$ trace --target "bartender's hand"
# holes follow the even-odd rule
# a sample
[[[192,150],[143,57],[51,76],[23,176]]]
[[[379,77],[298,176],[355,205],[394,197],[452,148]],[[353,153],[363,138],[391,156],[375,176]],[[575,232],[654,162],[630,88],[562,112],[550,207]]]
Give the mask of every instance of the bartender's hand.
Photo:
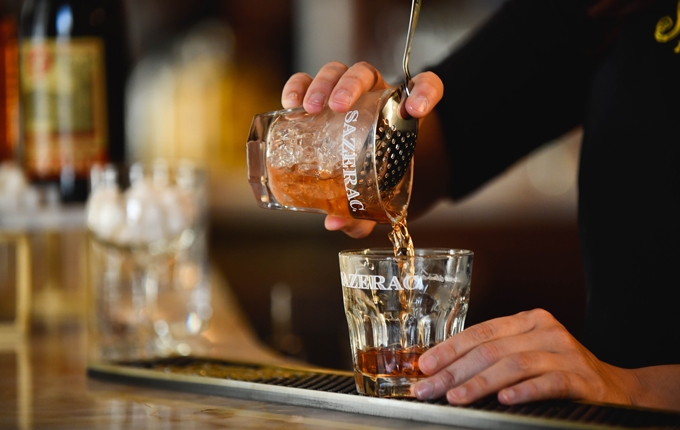
[[[350,67],[338,62],[331,62],[322,67],[314,78],[305,73],[298,73],[292,76],[284,86],[281,100],[284,108],[291,108],[303,106],[308,113],[318,113],[327,105],[334,111],[342,113],[349,111],[354,102],[364,93],[389,87],[378,70],[368,63],[360,62]],[[415,118],[424,118],[443,97],[443,83],[433,72],[423,72],[413,77],[414,85],[405,104],[408,114]],[[351,237],[358,238],[367,236],[373,229],[375,222],[328,216],[325,221],[325,227],[329,230],[342,230]]]
[[[512,316],[495,319],[478,324],[467,329],[425,352],[419,360],[420,369],[427,375],[432,375],[412,386],[412,392],[421,400],[445,396],[450,404],[468,404],[496,392],[500,403],[508,405],[548,399],[569,399],[629,405],[635,404],[633,396],[642,390],[633,370],[619,368],[602,362],[571,336],[565,328],[547,311],[537,309]]]

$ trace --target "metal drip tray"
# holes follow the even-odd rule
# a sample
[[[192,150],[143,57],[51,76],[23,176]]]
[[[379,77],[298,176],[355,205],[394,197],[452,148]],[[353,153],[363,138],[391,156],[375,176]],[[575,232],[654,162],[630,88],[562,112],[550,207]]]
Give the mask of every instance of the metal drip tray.
[[[189,357],[174,358],[110,364],[92,363],[88,366],[88,375],[93,378],[165,389],[318,408],[437,424],[479,429],[508,429],[545,428],[549,429],[680,428],[680,414],[649,410],[564,401],[549,401],[516,406],[503,406],[493,396],[465,407],[448,405],[445,400],[426,402],[409,399],[385,399],[362,396],[357,393],[352,372],[273,366]]]

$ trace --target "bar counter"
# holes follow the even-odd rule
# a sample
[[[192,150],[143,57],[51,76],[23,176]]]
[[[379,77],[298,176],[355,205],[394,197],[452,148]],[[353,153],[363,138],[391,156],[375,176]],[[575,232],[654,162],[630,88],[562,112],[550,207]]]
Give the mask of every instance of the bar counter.
[[[282,404],[197,394],[103,381],[87,376],[88,354],[88,338],[84,324],[72,324],[64,327],[35,329],[26,337],[15,340],[0,340],[0,429],[87,429],[100,428],[115,429],[140,428],[163,429],[185,428],[322,429],[352,429],[413,428],[436,429],[449,427]],[[231,299],[216,291],[215,304],[215,316],[206,336],[214,343],[207,356],[244,361],[281,365],[299,364],[278,355],[259,343]]]

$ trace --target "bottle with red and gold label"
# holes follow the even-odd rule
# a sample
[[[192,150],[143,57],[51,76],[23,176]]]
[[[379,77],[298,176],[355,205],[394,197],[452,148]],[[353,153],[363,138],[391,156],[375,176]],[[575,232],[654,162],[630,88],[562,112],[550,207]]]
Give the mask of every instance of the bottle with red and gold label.
[[[14,158],[18,139],[19,104],[18,99],[18,65],[17,42],[17,28],[16,15],[9,5],[0,1],[0,162]]]
[[[89,170],[95,164],[124,161],[124,89],[128,66],[122,2],[114,0],[25,0],[21,11],[19,35],[19,64],[21,111],[21,157],[26,174],[35,183],[58,183],[63,202],[83,201],[87,198]]]

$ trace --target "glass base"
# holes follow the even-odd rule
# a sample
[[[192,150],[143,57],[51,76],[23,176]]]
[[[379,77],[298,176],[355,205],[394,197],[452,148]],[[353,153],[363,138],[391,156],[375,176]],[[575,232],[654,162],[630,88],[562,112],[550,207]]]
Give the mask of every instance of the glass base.
[[[395,398],[416,398],[411,392],[410,387],[422,378],[416,378],[388,376],[377,376],[362,373],[355,369],[354,373],[357,390],[360,394],[376,397]]]

